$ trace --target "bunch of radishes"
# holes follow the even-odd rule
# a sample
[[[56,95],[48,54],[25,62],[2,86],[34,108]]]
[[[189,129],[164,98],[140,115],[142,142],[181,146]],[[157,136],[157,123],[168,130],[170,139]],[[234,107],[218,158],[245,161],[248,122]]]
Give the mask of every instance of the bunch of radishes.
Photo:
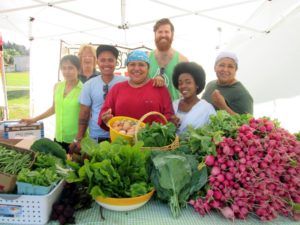
[[[208,167],[211,168],[209,179],[209,189],[204,196],[190,202],[199,214],[204,215],[212,209],[219,209],[226,218],[232,219],[236,218],[245,219],[250,213],[255,214],[262,220],[271,220],[277,217],[278,215],[289,216],[296,220],[300,220],[300,142],[296,140],[296,137],[280,127],[276,127],[273,122],[265,118],[261,119],[251,119],[248,124],[241,125],[238,130],[238,134],[236,138],[224,138],[222,142],[217,146],[217,156],[210,155],[206,157],[205,162]]]

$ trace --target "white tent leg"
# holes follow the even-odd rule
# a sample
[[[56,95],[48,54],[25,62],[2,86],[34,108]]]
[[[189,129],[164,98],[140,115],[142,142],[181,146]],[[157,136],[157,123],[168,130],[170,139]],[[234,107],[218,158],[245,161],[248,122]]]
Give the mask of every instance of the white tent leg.
[[[7,95],[6,86],[5,71],[4,66],[3,51],[2,40],[2,36],[0,32],[0,74],[1,78],[0,85],[1,92],[0,95],[0,119],[1,121],[9,119],[8,118],[8,106]]]

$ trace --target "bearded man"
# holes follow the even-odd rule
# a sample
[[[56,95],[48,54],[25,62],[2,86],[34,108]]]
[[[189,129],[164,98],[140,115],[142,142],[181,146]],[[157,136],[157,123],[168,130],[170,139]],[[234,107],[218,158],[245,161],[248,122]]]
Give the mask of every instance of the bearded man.
[[[176,50],[172,48],[172,44],[174,33],[174,27],[170,20],[166,18],[158,20],[154,26],[154,30],[155,38],[156,49],[150,52],[149,59],[150,57],[150,64],[149,77],[154,78],[156,84],[161,84],[165,83],[168,88],[173,101],[179,98],[179,93],[177,89],[173,85],[172,78],[174,67],[180,62],[186,62],[189,60]]]

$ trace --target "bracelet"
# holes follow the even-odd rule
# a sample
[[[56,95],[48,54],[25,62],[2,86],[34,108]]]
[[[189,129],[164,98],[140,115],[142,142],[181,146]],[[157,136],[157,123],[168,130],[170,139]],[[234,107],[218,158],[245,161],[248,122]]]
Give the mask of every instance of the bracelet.
[[[76,137],[73,141],[73,143],[78,143],[82,140],[80,139],[76,139]]]

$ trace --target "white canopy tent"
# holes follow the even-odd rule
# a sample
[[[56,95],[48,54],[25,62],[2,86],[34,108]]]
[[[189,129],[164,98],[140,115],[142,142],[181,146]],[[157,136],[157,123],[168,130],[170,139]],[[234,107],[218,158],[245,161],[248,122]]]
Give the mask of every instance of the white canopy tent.
[[[32,112],[37,114],[46,109],[52,102],[53,85],[58,79],[58,65],[61,52],[65,50],[61,45],[62,41],[70,45],[85,43],[101,44],[103,43],[132,48],[143,46],[154,48],[153,24],[159,19],[165,17],[170,18],[175,27],[175,34],[173,47],[188,57],[190,61],[195,61],[203,66],[207,74],[208,81],[215,78],[213,67],[215,57],[220,50],[228,50],[236,52],[240,61],[237,77],[249,90],[254,97],[255,105],[255,116],[268,116],[279,119],[284,127],[293,132],[300,130],[300,123],[298,117],[300,113],[300,91],[299,87],[300,79],[299,53],[300,41],[300,0],[294,0],[187,0],[183,1],[175,0],[112,0],[108,2],[96,0],[0,0],[0,26],[4,41],[9,41],[6,37],[13,32],[17,36],[21,36],[27,39],[31,49],[30,63]]]

